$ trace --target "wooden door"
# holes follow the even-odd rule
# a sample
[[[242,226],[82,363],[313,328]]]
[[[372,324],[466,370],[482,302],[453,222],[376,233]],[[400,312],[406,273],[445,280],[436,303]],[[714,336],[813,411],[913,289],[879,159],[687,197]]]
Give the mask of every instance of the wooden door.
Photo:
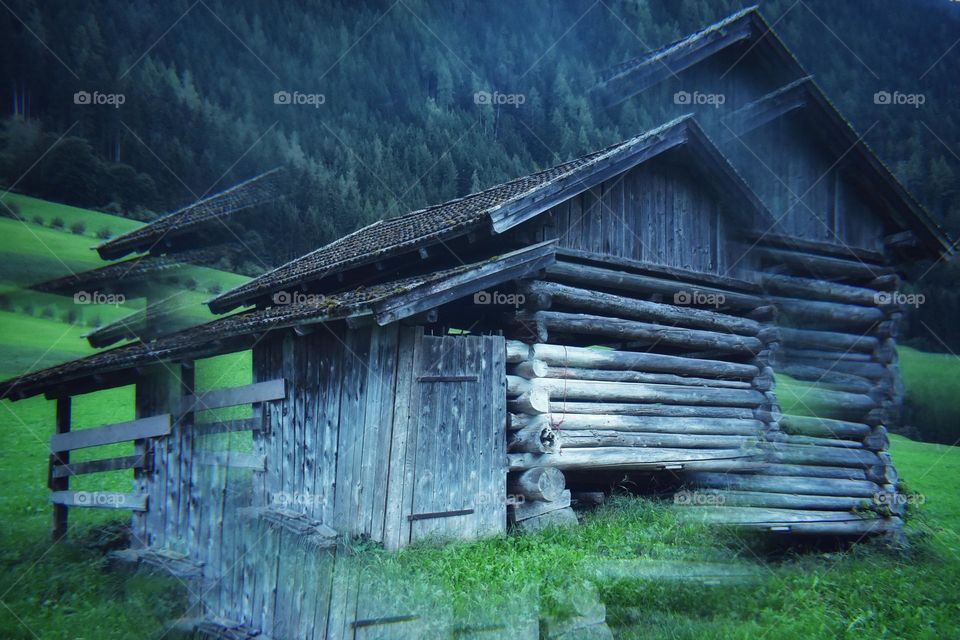
[[[506,448],[505,431],[506,409],[505,344],[501,336],[425,336],[416,331],[402,341],[391,467],[403,465],[390,473],[388,523],[385,544],[393,548],[431,537],[469,539],[503,532],[506,520]]]

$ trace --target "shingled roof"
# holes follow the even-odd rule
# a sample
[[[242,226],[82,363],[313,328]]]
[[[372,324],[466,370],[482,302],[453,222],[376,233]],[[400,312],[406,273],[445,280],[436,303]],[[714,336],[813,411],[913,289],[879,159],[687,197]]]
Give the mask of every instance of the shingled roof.
[[[229,291],[210,301],[209,306],[215,312],[226,312],[256,298],[278,291],[283,288],[321,278],[349,268],[371,263],[424,246],[463,235],[488,223],[487,213],[498,206],[531,192],[612,152],[626,144],[622,143],[533,174],[512,180],[464,197],[388,219],[375,222]]]
[[[283,170],[278,167],[240,183],[217,194],[207,197],[168,214],[148,224],[110,240],[97,247],[97,251],[103,259],[116,259],[132,253],[146,252],[151,250],[162,242],[173,239],[204,225],[272,200],[281,195],[282,190],[279,179]]]
[[[164,271],[174,270],[186,265],[200,265],[213,262],[226,254],[240,252],[236,246],[230,244],[163,255],[145,255],[107,264],[101,267],[35,284],[29,287],[36,291],[65,294],[74,293],[80,290],[94,290],[116,284],[112,289],[118,289],[122,284],[138,282]]]
[[[563,164],[452,201],[372,224],[221,295],[208,303],[212,311],[222,313],[241,305],[253,303],[283,289],[302,285],[350,268],[370,263],[434,243],[451,239],[482,227],[500,233],[565,199],[593,186],[597,183],[676,146],[691,142],[698,145],[699,157],[708,160],[727,183],[726,194],[737,193],[749,209],[766,218],[770,215],[690,116],[682,116],[637,136]]]
[[[755,5],[743,9],[676,41],[616,65],[602,72],[593,92],[601,95],[607,104],[617,104],[725,49],[740,42],[749,41],[751,48],[763,47],[768,56],[779,60],[785,76],[795,78],[807,75],[796,58],[763,17]]]
[[[474,293],[488,287],[541,270],[554,261],[554,242],[545,242],[477,262],[329,295],[305,295],[291,298],[289,303],[235,314],[164,336],[119,347],[0,383],[0,398],[20,399],[48,391],[53,388],[82,380],[183,358],[194,359],[249,348],[257,335],[272,330],[302,325],[366,316],[383,325]],[[124,378],[124,382],[106,386],[131,383],[132,379]]]

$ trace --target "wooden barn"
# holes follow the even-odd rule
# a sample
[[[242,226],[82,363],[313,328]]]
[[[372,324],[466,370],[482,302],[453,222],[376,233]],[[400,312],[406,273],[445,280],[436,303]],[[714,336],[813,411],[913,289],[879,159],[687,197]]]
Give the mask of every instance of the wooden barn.
[[[781,534],[851,536],[897,532],[903,512],[885,430],[901,402],[894,344],[900,312],[897,267],[907,261],[951,251],[948,241],[827,101],[754,10],[747,10],[675,44],[611,70],[596,92],[610,104],[667,95],[719,75],[732,60],[737,70],[709,87],[730,97],[724,109],[671,102],[662,109],[695,112],[605,149],[455,200],[374,223],[209,301],[216,321],[166,335],[150,335],[102,353],[8,381],[0,391],[15,400],[40,394],[57,399],[57,433],[51,440],[50,480],[57,536],[65,534],[68,507],[97,506],[132,509],[133,546],[119,557],[169,570],[207,585],[196,598],[202,629],[229,637],[362,637],[385,620],[427,633],[412,601],[378,598],[327,549],[343,536],[374,541],[392,550],[433,537],[467,539],[503,533],[510,522],[527,529],[577,521],[570,504],[621,484],[675,494],[692,517]],[[73,431],[71,397],[135,383],[136,421]],[[252,349],[253,383],[237,388],[196,388],[195,369],[206,357]],[[175,215],[112,242],[104,257],[151,250],[157,237],[172,239],[157,255],[174,250],[191,220]],[[131,468],[131,493],[71,492],[75,476]],[[130,441],[133,455],[70,463],[71,451]],[[783,413],[777,377],[790,376],[792,413]],[[243,418],[221,419],[218,410],[249,407]],[[250,434],[240,447],[221,435]],[[736,151],[746,142],[757,154]]]

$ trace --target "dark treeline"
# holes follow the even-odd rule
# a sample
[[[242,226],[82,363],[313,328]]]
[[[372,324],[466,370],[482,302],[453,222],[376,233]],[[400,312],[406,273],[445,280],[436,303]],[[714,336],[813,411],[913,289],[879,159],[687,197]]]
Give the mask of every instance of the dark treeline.
[[[279,164],[289,167],[294,178],[291,196],[246,227],[244,240],[257,255],[246,265],[251,271],[282,262],[376,219],[449,199],[601,147],[660,123],[636,98],[609,112],[598,108],[586,93],[602,69],[684,35],[743,6],[740,0],[702,0],[427,2],[421,0],[262,3],[251,0],[142,0],[136,3],[8,0],[9,10],[0,11],[0,33],[5,34],[0,97],[8,109],[0,133],[0,180],[26,193],[141,218],[173,208]],[[900,1],[771,0],[761,3],[765,15],[894,172],[955,235],[960,235],[958,76],[960,5],[946,0]],[[960,334],[938,308],[960,309],[960,299],[945,285],[955,279],[941,266],[924,280],[937,303],[920,310],[940,336]],[[921,107],[877,105],[872,96],[878,91],[924,94]],[[477,92],[499,93],[499,104],[478,104]]]

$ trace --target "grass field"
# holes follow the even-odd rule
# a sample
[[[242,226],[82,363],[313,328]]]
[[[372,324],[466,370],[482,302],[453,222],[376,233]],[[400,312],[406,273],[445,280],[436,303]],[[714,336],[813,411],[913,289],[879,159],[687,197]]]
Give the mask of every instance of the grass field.
[[[15,208],[22,219],[0,218],[0,236],[3,240],[0,252],[0,368],[0,376],[5,377],[42,368],[94,353],[84,336],[98,326],[116,321],[143,308],[144,299],[128,299],[119,304],[76,304],[72,296],[41,293],[23,288],[29,285],[103,266],[108,263],[100,259],[94,248],[104,240],[96,236],[98,231],[108,229],[115,235],[140,227],[143,223],[116,216],[45,201],[16,194],[5,194],[2,200]],[[178,310],[178,326],[209,321],[214,317],[203,303],[218,292],[233,288],[247,281],[247,277],[205,267],[187,266],[174,273],[164,274],[155,292],[158,297],[175,296],[174,302]],[[70,228],[77,223],[84,223],[84,233],[73,233]],[[64,224],[56,229],[50,225],[55,218]]]

